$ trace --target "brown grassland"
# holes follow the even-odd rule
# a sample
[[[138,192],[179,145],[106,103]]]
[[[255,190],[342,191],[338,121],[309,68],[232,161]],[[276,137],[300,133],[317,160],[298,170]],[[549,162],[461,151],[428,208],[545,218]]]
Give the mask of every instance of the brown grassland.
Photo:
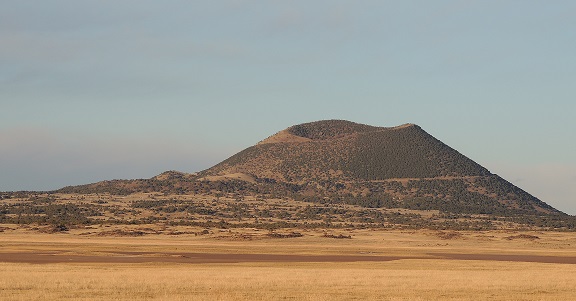
[[[497,230],[491,231],[370,230],[281,229],[273,237],[268,230],[250,229],[212,229],[203,235],[191,234],[202,232],[202,228],[175,226],[172,233],[186,233],[181,235],[151,234],[136,236],[121,235],[143,227],[152,228],[158,225],[121,225],[98,229],[73,229],[65,233],[48,234],[15,225],[3,225],[0,235],[0,300],[572,300],[576,299],[576,233]],[[291,238],[296,231],[303,235]]]

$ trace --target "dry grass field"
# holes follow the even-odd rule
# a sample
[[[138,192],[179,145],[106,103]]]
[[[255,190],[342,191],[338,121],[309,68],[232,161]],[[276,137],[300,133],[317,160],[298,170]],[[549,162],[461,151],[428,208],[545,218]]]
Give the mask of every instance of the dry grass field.
[[[576,299],[576,233],[491,231],[487,232],[351,230],[327,233],[321,230],[300,230],[302,237],[280,238],[270,237],[266,231],[254,229],[212,230],[207,234],[121,236],[130,229],[75,229],[67,233],[45,234],[7,224],[0,236],[0,300],[572,300]],[[197,233],[203,229],[173,228],[174,233]],[[348,235],[351,239],[334,239]]]

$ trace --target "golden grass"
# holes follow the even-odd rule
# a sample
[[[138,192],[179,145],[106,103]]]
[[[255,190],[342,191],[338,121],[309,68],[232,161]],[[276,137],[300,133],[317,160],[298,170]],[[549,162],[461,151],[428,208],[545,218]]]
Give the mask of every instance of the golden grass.
[[[322,263],[290,262],[210,264],[148,263],[144,264],[78,263],[31,264],[23,263],[0,263],[0,300],[576,300],[576,264],[571,264],[437,259],[426,254],[435,252],[538,255],[559,256],[576,256],[575,233],[530,233],[539,236],[538,240],[506,240],[516,233],[496,232],[466,232],[452,240],[441,239],[434,231],[403,232],[399,231],[357,231],[351,240],[322,239],[321,233],[308,233],[302,238],[241,241],[189,236],[177,237],[156,235],[136,238],[83,236],[72,234],[47,235],[22,232],[0,234],[0,252],[13,252],[56,251],[77,254],[104,254],[108,251],[193,252],[222,253],[329,254],[356,254],[368,252],[378,255],[401,255],[425,258],[380,262],[356,262]]]
[[[14,264],[0,263],[0,299],[5,300],[232,300],[549,300],[573,300],[576,296],[574,280],[576,276],[576,267],[571,265],[495,262],[472,262],[437,260],[401,260],[396,262],[376,263],[317,264],[311,263],[287,263],[207,265],[112,265],[108,264],[86,265],[57,264],[47,265]]]

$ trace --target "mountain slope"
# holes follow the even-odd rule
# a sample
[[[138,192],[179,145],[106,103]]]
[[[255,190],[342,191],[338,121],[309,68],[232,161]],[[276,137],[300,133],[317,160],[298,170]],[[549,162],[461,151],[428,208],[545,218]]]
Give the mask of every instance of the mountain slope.
[[[186,174],[170,171],[149,179],[104,181],[97,183],[63,188],[55,192],[85,194],[92,193],[129,194],[141,192],[158,192],[166,194],[215,196],[228,195],[232,198],[279,199],[301,201],[337,207],[346,204],[369,208],[401,208],[415,210],[437,210],[441,213],[465,218],[472,215],[488,220],[497,217],[523,222],[544,216],[552,223],[566,215],[500,177],[438,140],[415,124],[407,124],[395,127],[377,127],[339,120],[328,120],[301,124],[290,127],[234,155],[211,168],[195,174]]]

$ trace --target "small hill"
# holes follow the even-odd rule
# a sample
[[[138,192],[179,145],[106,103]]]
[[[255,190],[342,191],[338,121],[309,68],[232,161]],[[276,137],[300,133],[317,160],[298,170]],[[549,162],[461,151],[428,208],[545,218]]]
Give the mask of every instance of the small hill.
[[[175,171],[166,171],[152,178],[154,180],[163,181],[172,180],[191,179],[195,177],[195,174],[191,174]]]

